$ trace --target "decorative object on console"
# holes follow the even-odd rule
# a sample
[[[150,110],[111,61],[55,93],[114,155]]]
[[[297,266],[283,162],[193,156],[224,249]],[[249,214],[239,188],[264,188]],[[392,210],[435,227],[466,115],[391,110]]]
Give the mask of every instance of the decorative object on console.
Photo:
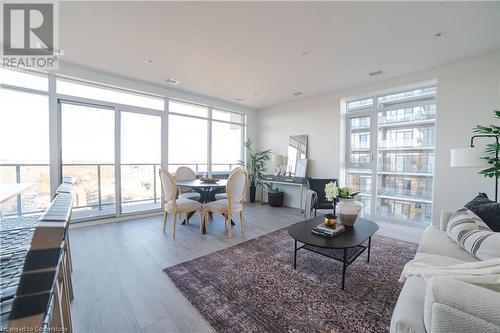
[[[470,142],[470,146],[467,148],[459,148],[451,150],[451,167],[481,167],[486,168],[478,172],[486,177],[495,178],[495,202],[498,202],[498,182],[500,175],[500,161],[499,157],[500,145],[500,127],[495,125],[485,126],[478,125],[472,130],[476,133],[481,133],[471,137]],[[496,143],[488,144],[486,146],[485,152],[482,153],[474,147],[474,138],[494,138]],[[500,111],[494,111],[496,119],[500,119]],[[486,156],[482,155],[486,152]]]
[[[274,177],[280,175],[283,170],[282,171],[283,161],[283,155],[281,154],[272,154],[271,157],[271,163]]]
[[[298,160],[296,165],[295,176],[298,177],[306,177],[307,165],[308,160],[306,159],[301,159],[299,160]]]
[[[261,181],[263,177],[263,172],[265,169],[266,162],[271,159],[271,149],[263,150],[258,150],[254,151],[252,147],[252,141],[249,137],[245,143],[245,147],[247,150],[248,157],[247,162],[239,160],[238,163],[247,170],[250,182],[250,202],[255,202],[256,188],[257,185],[264,186],[262,185],[266,184]]]
[[[343,187],[338,189],[338,196],[340,200],[339,202],[338,209],[339,222],[343,225],[347,226],[351,226],[355,223],[357,218],[359,214],[362,209],[362,202],[357,201],[355,197],[360,193],[358,192],[351,192],[351,189],[347,187]]]

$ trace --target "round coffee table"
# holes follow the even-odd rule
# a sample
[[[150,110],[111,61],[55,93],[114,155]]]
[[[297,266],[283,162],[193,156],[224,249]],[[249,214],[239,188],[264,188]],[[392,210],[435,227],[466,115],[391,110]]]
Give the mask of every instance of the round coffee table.
[[[325,237],[311,233],[313,229],[324,221],[324,215],[319,217],[304,221],[293,225],[288,228],[288,233],[294,240],[294,270],[296,266],[297,251],[301,249],[305,249],[341,262],[343,263],[342,280],[342,289],[344,291],[346,268],[351,264],[366,250],[368,250],[367,262],[370,258],[371,242],[371,237],[378,229],[378,224],[364,218],[358,218],[352,227],[347,227],[343,233],[332,237]],[[304,243],[298,247],[298,242]]]

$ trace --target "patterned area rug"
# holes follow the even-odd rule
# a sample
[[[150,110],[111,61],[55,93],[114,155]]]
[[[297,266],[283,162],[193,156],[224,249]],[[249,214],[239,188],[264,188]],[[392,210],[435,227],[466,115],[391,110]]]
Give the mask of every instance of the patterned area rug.
[[[402,285],[397,281],[405,263],[413,258],[416,250],[416,244],[374,235],[372,239],[372,248],[370,262],[366,262],[366,251],[347,269],[346,290],[341,290],[342,263],[305,250],[299,250],[297,257],[297,270],[293,270],[293,242],[286,228],[206,256],[171,267],[164,270],[178,288],[217,332],[385,332],[389,330],[390,318]]]

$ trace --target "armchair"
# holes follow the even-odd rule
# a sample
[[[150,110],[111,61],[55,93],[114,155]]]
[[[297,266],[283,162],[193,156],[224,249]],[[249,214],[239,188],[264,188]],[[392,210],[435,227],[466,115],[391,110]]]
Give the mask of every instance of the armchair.
[[[336,199],[332,202],[327,200],[325,194],[325,185],[333,181],[339,187],[338,179],[320,179],[308,178],[308,186],[310,190],[316,192],[317,196],[317,200],[315,206],[313,207],[315,212],[314,213],[316,218],[317,213],[317,209],[331,209],[335,210],[338,199]]]

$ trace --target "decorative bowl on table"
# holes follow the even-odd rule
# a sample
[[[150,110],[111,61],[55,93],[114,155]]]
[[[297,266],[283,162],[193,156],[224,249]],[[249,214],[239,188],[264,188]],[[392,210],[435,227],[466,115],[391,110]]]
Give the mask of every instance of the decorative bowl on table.
[[[200,180],[204,183],[211,184],[215,184],[221,179],[216,178],[206,177],[201,177]]]
[[[325,225],[330,226],[335,226],[337,222],[337,217],[335,215],[331,214],[326,214],[325,216],[324,223]]]

